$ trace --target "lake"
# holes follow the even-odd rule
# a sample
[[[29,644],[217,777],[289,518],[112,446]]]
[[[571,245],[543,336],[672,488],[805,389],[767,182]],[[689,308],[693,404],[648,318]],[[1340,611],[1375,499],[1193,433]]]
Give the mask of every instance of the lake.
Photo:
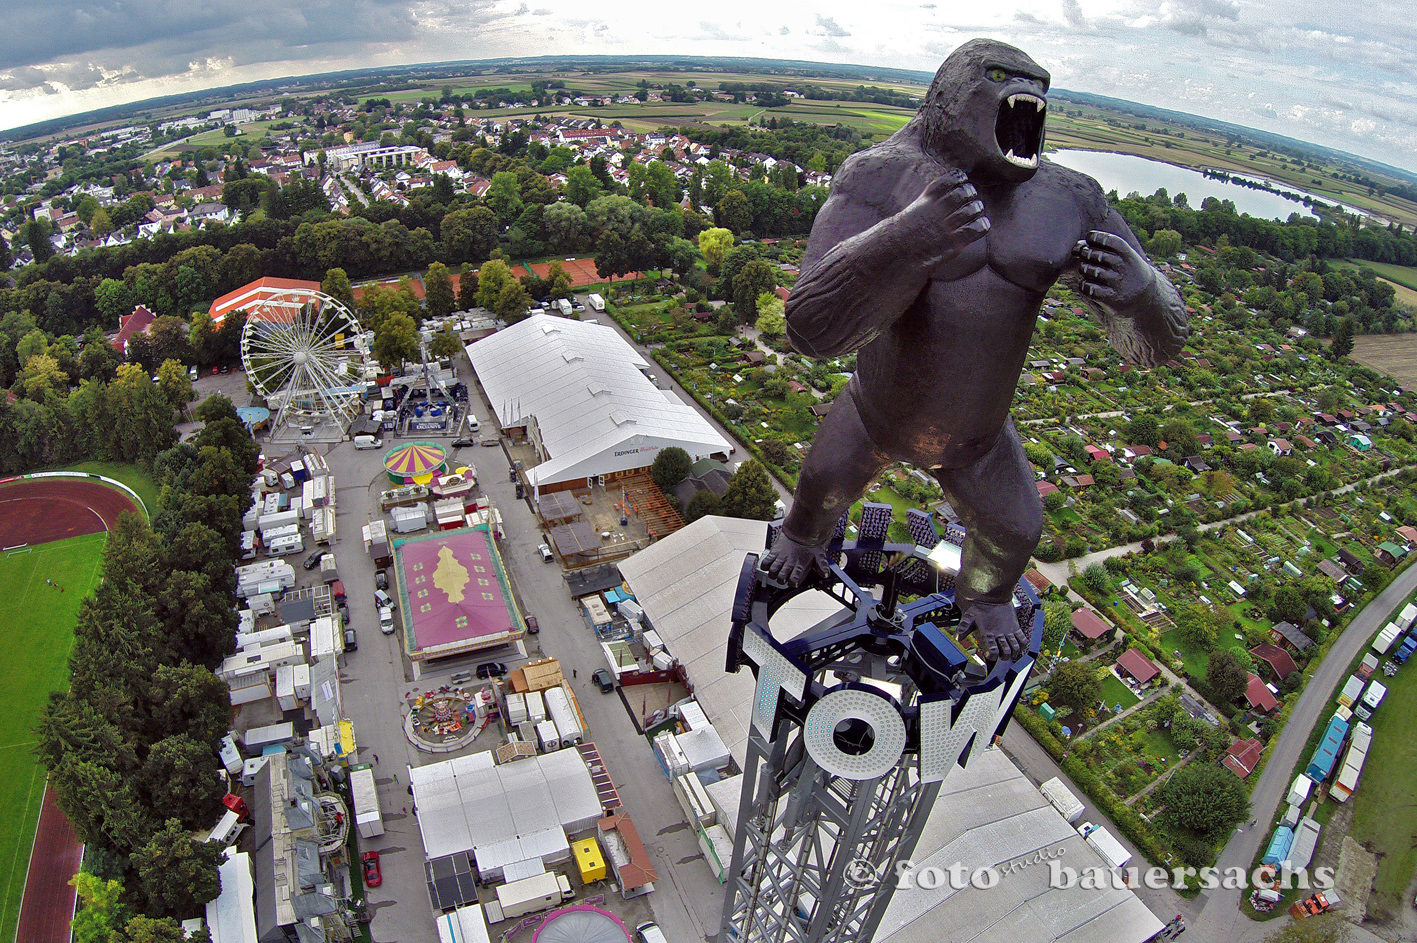
[[[1134,191],[1148,197],[1164,187],[1173,199],[1179,193],[1186,194],[1189,206],[1198,210],[1206,197],[1232,201],[1239,213],[1259,218],[1285,220],[1292,213],[1314,215],[1308,207],[1274,193],[1209,178],[1197,171],[1134,155],[1066,149],[1047,153],[1048,158],[1063,166],[1082,172],[1096,179],[1105,191],[1115,190],[1122,196]],[[1271,183],[1276,189],[1307,196],[1301,191]],[[1324,197],[1315,197],[1328,204],[1337,202]]]

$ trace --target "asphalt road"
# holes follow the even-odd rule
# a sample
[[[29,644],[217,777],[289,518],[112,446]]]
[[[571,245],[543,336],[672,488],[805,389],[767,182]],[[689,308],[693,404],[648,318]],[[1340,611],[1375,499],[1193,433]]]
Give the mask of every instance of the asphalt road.
[[[1251,794],[1252,816],[1263,824],[1271,822],[1290,785],[1294,767],[1322,711],[1328,706],[1353,659],[1362,651],[1403,601],[1417,589],[1417,566],[1404,571],[1354,618],[1328,653],[1300,695]],[[1239,912],[1242,891],[1219,889],[1200,896],[1205,905],[1192,926],[1199,941],[1257,940],[1273,929],[1276,923],[1256,924]],[[1259,826],[1237,832],[1221,853],[1216,866],[1248,868],[1268,831]]]

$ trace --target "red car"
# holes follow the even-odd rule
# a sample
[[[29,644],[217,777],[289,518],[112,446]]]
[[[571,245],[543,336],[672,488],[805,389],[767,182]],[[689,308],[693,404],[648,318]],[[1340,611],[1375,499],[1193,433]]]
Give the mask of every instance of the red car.
[[[211,370],[211,375],[218,375],[220,371],[218,366],[213,366]]]
[[[361,857],[364,873],[364,882],[367,887],[379,887],[382,883],[382,878],[378,853],[374,851],[364,852]]]

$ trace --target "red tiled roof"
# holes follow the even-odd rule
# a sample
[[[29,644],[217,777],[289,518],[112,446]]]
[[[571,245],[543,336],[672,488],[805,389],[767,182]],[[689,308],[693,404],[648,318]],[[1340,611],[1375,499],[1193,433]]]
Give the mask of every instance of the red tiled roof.
[[[1253,656],[1269,664],[1281,681],[1299,669],[1288,652],[1278,646],[1266,641],[1250,650]]]
[[[1222,760],[1223,764],[1242,779],[1247,777],[1257,767],[1263,752],[1263,746],[1259,740],[1255,739],[1239,740],[1228,748]]]
[[[1025,573],[1024,577],[1036,591],[1040,593],[1056,585],[1036,568],[1031,568]]]
[[[1117,667],[1131,676],[1140,683],[1145,683],[1156,677],[1160,673],[1160,669],[1149,659],[1137,649],[1127,649],[1117,660]]]
[[[1265,713],[1269,713],[1279,708],[1279,702],[1261,679],[1253,673],[1248,674],[1249,681],[1245,697],[1251,707]]]
[[[1410,543],[1417,543],[1417,527],[1407,526],[1401,526],[1396,528],[1396,533]]]
[[[1040,497],[1045,497],[1059,490],[1057,486],[1047,481],[1041,480],[1036,483],[1037,490]]]
[[[1073,612],[1071,618],[1073,628],[1086,639],[1095,640],[1111,631],[1113,627],[1100,617],[1094,610],[1083,608]]]
[[[316,281],[263,277],[224,295],[213,301],[209,309],[209,314],[214,324],[219,324],[226,315],[269,299],[291,289],[301,289],[320,290],[321,283]]]
[[[626,892],[657,881],[657,873],[638,833],[629,817],[624,815],[608,815],[598,822],[598,829],[601,833],[617,830],[630,862],[619,866],[617,873]]]
[[[152,323],[156,320],[156,316],[143,305],[137,305],[131,314],[125,316],[120,319],[120,329],[113,342],[114,349],[121,355],[126,355],[127,347],[129,340],[134,334],[145,333]]]

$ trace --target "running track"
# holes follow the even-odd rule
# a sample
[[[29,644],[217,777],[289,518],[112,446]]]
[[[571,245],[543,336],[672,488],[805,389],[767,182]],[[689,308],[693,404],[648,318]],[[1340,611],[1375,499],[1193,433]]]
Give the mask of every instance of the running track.
[[[28,479],[0,485],[0,548],[26,544],[35,545],[112,529],[121,513],[137,509],[124,493],[96,482],[70,479]],[[24,943],[69,943],[76,891],[68,884],[81,865],[83,849],[69,822],[46,787],[30,858],[15,939]]]
[[[77,893],[68,883],[78,871],[82,861],[83,849],[69,822],[53,799],[53,795],[46,787],[28,870],[15,939],[24,943],[69,943]]]
[[[34,545],[113,529],[121,512],[137,510],[130,498],[116,489],[91,481],[68,479],[26,479],[0,486],[0,549],[26,544]]]

